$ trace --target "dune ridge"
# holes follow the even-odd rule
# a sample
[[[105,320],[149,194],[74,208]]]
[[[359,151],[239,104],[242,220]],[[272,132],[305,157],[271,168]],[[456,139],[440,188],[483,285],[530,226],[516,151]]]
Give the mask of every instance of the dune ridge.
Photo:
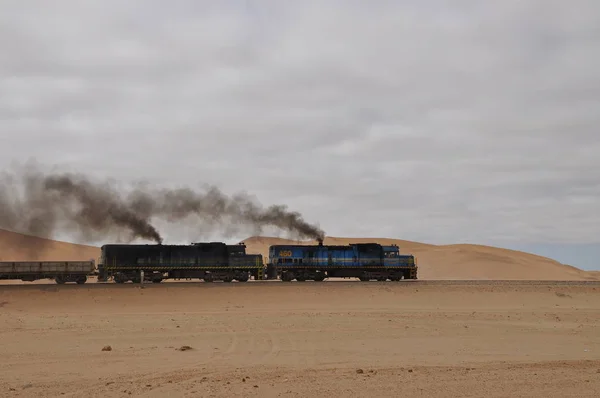
[[[588,272],[569,265],[564,264],[546,257],[520,251],[483,245],[469,244],[436,245],[389,238],[368,238],[326,237],[323,244],[344,244],[364,242],[376,242],[382,244],[397,244],[402,254],[412,254],[416,257],[419,268],[419,279],[448,279],[452,280],[465,279],[490,280],[498,279],[511,280],[600,280],[599,273]],[[278,244],[316,244],[316,241],[298,241],[289,239],[255,236],[244,240],[248,252],[256,252],[268,257],[268,246]]]
[[[369,238],[325,237],[324,244],[344,244],[364,242],[377,242],[381,244],[398,244],[401,253],[416,255],[419,271],[419,279],[444,279],[455,280],[459,279],[490,280],[498,279],[509,280],[600,280],[600,272],[588,272],[539,255],[507,249],[482,245],[464,244],[436,245],[391,238]],[[100,253],[99,247],[58,241],[0,229],[0,261],[53,261],[98,260]],[[299,241],[275,237],[253,236],[244,240],[248,253],[261,253],[266,259],[269,246],[279,244],[316,244],[316,241]]]
[[[59,241],[38,237],[23,234],[6,230],[0,229],[0,261],[69,261],[88,260],[93,259],[97,262],[100,255],[100,251],[99,247],[92,246]]]

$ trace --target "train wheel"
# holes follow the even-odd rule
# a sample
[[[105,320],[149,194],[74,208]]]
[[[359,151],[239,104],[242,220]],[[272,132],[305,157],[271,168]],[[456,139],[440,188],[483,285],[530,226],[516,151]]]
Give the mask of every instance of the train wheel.
[[[55,282],[58,284],[63,284],[65,283],[65,279],[60,275],[55,277]]]
[[[294,278],[295,277],[292,271],[284,271],[281,276],[281,280],[287,282],[291,282]]]
[[[83,275],[85,276],[80,276],[76,279],[76,283],[79,284],[84,284],[87,280],[87,276]]]

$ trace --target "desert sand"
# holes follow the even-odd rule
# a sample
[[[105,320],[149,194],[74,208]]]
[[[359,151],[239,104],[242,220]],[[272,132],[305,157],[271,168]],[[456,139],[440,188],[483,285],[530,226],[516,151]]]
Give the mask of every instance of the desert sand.
[[[597,397],[600,390],[600,282],[597,273],[588,273],[543,257],[491,247],[471,245],[438,246],[390,239],[375,239],[380,242],[399,244],[401,252],[416,254],[420,268],[419,281],[385,282],[332,281],[320,283],[284,283],[276,281],[253,281],[246,283],[169,282],[156,285],[113,284],[57,285],[48,280],[35,282],[5,281],[0,284],[0,397],[17,397],[347,397],[514,397]],[[5,260],[79,260],[99,257],[99,248],[53,241],[0,231],[0,259]],[[286,241],[275,238],[255,237],[245,240],[249,251],[267,255],[268,246]],[[327,238],[325,244],[369,240],[361,239]],[[466,281],[434,279],[472,279]]]
[[[597,397],[600,390],[600,284],[596,282],[478,282],[408,281],[400,283],[356,282],[304,283],[257,282],[225,284],[179,283],[140,286],[111,284],[0,286],[0,396],[13,397],[387,397]]]
[[[93,259],[97,261],[100,255],[100,249],[94,246],[69,243],[27,235],[0,229],[0,261],[80,261]]]

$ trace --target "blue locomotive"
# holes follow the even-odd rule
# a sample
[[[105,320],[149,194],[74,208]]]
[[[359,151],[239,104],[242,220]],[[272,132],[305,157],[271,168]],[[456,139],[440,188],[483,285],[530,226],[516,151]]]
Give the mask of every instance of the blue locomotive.
[[[414,255],[401,255],[397,245],[381,245],[377,243],[360,243],[345,245],[323,245],[321,240],[317,245],[274,245],[269,247],[269,262],[267,266],[267,278],[272,279],[279,278],[283,281],[291,281],[295,279],[300,282],[308,280],[321,281],[327,278],[358,278],[362,281],[368,281],[372,280],[383,281],[389,280],[396,281],[403,279],[417,279],[417,267]]]

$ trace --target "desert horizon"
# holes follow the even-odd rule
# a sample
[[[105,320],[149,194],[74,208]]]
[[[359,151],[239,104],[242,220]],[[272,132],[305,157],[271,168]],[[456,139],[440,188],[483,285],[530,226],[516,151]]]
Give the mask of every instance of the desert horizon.
[[[435,245],[390,238],[325,237],[323,245],[373,242],[398,245],[401,253],[416,255],[419,280],[365,283],[336,277],[321,283],[286,283],[279,281],[252,281],[243,284],[207,283],[190,280],[168,280],[160,284],[134,284],[98,283],[95,276],[82,285],[57,285],[50,279],[27,282],[18,280],[0,281],[0,351],[2,355],[0,390],[12,397],[40,396],[137,397],[322,397],[472,396],[595,397],[600,386],[600,351],[596,325],[600,320],[600,273],[587,272],[538,255],[489,246],[466,244]],[[0,260],[98,260],[100,247],[76,244],[0,230]],[[318,243],[254,235],[244,240],[247,252],[267,256],[269,245]]]
[[[365,242],[374,242],[387,245],[394,244],[398,246],[401,253],[415,255],[419,271],[419,279],[427,279],[520,280],[600,280],[600,272],[587,271],[538,255],[520,251],[483,245],[467,244],[436,245],[391,238],[351,238],[326,236],[323,244],[332,245]],[[100,256],[100,246],[79,244],[38,237],[0,229],[0,261],[81,261],[93,259],[97,262]],[[283,238],[262,236],[253,236],[241,241],[246,245],[248,253],[260,254],[267,260],[269,246],[280,244],[317,244],[316,240],[296,240]]]

